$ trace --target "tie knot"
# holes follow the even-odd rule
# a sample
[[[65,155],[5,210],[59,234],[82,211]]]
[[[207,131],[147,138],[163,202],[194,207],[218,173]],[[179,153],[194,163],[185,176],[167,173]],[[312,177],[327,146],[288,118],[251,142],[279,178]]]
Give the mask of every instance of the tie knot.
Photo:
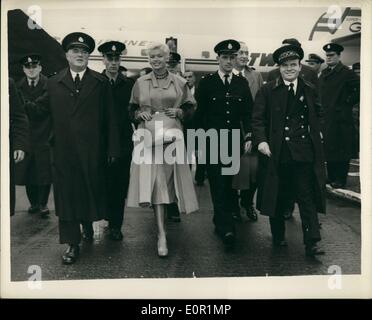
[[[75,80],[80,80],[80,77],[78,72],[75,77]]]
[[[35,85],[35,81],[33,80],[31,80],[31,87],[33,88]]]
[[[293,89],[294,88],[294,84],[292,83],[289,84],[290,89]]]
[[[227,75],[226,73],[224,76],[225,79],[228,79],[229,77],[228,73]]]

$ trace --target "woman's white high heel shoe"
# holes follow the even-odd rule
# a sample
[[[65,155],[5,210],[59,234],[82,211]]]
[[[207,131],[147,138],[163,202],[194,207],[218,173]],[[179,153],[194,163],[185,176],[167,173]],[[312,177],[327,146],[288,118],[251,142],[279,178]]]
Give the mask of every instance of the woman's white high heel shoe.
[[[166,257],[168,255],[168,251],[167,244],[166,236],[161,236],[163,237],[158,237],[157,247],[158,249],[158,256],[161,257]]]

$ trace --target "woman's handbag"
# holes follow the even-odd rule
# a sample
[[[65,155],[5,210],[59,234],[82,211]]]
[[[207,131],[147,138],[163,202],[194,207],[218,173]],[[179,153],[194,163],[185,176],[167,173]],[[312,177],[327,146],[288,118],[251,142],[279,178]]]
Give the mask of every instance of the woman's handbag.
[[[182,127],[179,120],[175,118],[171,118],[167,116],[164,112],[156,112],[152,115],[152,119],[150,121],[146,121],[144,126],[148,131],[151,135],[151,139],[146,133],[145,137],[144,142],[145,147],[150,147],[169,144],[181,139],[183,139],[183,134]]]

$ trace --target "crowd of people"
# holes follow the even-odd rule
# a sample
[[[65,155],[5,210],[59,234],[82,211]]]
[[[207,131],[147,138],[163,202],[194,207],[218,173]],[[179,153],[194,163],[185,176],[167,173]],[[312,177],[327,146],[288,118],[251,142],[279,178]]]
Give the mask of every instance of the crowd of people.
[[[209,161],[219,151],[209,148],[211,141],[206,140],[206,149],[197,143],[194,152],[196,160],[195,185],[201,187],[208,178],[213,207],[213,221],[216,235],[220,237],[227,250],[233,248],[236,241],[235,223],[241,221],[241,208],[252,222],[258,220],[258,212],[269,217],[273,247],[286,247],[285,220],[291,218],[296,202],[299,208],[306,256],[324,255],[324,250],[318,244],[321,239],[318,213],[326,213],[325,187],[327,182],[334,188],[342,188],[346,184],[350,159],[355,158],[358,144],[356,121],[359,115],[359,75],[341,62],[343,47],[335,43],[324,44],[325,60],[312,52],[303,65],[304,51],[297,39],[285,39],[273,54],[273,58],[278,67],[270,72],[265,83],[260,73],[248,66],[249,52],[246,43],[230,39],[219,42],[214,49],[217,56],[218,70],[201,78],[197,86],[194,72],[186,70],[182,75],[179,68],[181,56],[162,43],[151,43],[147,50],[150,67],[141,70],[136,80],[127,77],[125,68],[119,64],[126,45],[118,41],[105,42],[97,48],[102,54],[105,68],[101,74],[87,67],[89,56],[95,48],[95,40],[86,33],[74,32],[63,38],[62,45],[69,66],[50,78],[42,75],[42,57],[38,54],[27,54],[20,60],[25,77],[19,82],[10,81],[11,214],[14,214],[14,185],[24,185],[30,205],[28,212],[46,218],[50,214],[47,205],[52,184],[56,214],[58,218],[60,243],[69,245],[61,257],[64,264],[73,264],[78,260],[81,240],[92,241],[94,237],[93,221],[108,220],[108,237],[115,242],[123,239],[122,229],[125,207],[149,207],[153,209],[158,233],[157,252],[160,258],[168,256],[168,240],[166,234],[166,220],[180,222],[180,213],[190,213],[199,210],[191,169],[187,163],[159,163],[154,160],[156,152],[151,153],[151,163],[138,163],[132,160],[133,151],[140,142],[133,138],[137,130],[146,129],[155,134],[154,123],[159,120],[167,128],[184,130],[184,140],[188,129],[224,131],[227,151],[233,152],[234,132],[238,130],[240,168],[237,174],[223,174],[227,164],[221,159]],[[157,143],[156,137],[147,148],[165,153],[169,144]],[[202,154],[206,163],[199,160]]]

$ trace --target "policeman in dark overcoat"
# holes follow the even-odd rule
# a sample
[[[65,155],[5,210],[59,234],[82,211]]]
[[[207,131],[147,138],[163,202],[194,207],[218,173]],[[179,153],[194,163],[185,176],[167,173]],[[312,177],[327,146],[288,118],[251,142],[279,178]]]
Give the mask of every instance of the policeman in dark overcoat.
[[[355,139],[352,108],[359,102],[359,94],[360,78],[351,70],[340,61],[343,46],[335,43],[329,43],[322,48],[326,53],[326,58],[327,68],[322,71],[319,81],[320,96],[322,107],[324,111],[324,121],[323,128],[325,155],[327,163],[328,183],[335,188],[343,188],[347,181],[347,177],[350,159],[356,157],[354,145],[355,145]]]
[[[321,239],[317,212],[325,212],[325,175],[324,160],[320,134],[319,109],[316,103],[316,91],[313,85],[299,77],[301,66],[300,62],[303,57],[303,51],[300,47],[292,45],[285,45],[276,50],[273,55],[275,62],[279,63],[281,76],[275,80],[264,85],[257,94],[252,115],[252,127],[254,142],[261,154],[259,158],[257,207],[263,215],[269,215],[273,242],[273,246],[286,246],[285,235],[285,222],[283,214],[288,206],[288,202],[293,201],[293,193],[299,206],[306,254],[310,256],[324,253],[316,244]]]
[[[80,223],[83,227],[83,238],[89,241],[93,240],[93,231],[92,222],[106,218],[107,210],[107,192],[106,183],[107,165],[120,156],[120,140],[118,126],[118,118],[116,114],[110,84],[106,77],[92,70],[87,67],[89,55],[94,49],[96,42],[88,35],[79,31],[66,35],[62,42],[62,46],[65,51],[69,66],[48,80],[45,94],[34,103],[27,106],[40,114],[49,113],[52,119],[53,138],[51,142],[54,195],[56,213],[59,219],[60,243],[67,243],[69,247],[62,257],[63,264],[73,264],[79,256],[79,244],[81,240]]]
[[[25,185],[27,194],[30,204],[29,213],[33,213],[40,212],[42,217],[47,217],[49,213],[47,206],[52,181],[50,155],[49,140],[51,133],[51,120],[49,115],[40,116],[32,113],[30,109],[28,115],[30,127],[30,151],[22,162],[16,166],[16,183],[19,185]],[[42,74],[41,57],[39,54],[28,54],[20,60],[25,76],[17,83],[17,87],[25,103],[33,102],[43,94],[48,78]]]
[[[113,240],[122,240],[123,236],[121,231],[124,215],[124,207],[129,181],[129,175],[133,145],[132,139],[133,131],[131,123],[129,119],[129,114],[128,107],[132,89],[134,82],[130,79],[124,76],[120,71],[120,60],[122,52],[126,49],[125,44],[117,41],[111,41],[101,44],[97,49],[103,54],[103,62],[106,68],[102,73],[110,82],[113,93],[116,114],[118,119],[121,147],[121,157],[109,166],[107,174],[108,208],[109,234],[109,238]]]
[[[10,171],[10,215],[14,215],[15,203],[15,174],[14,170],[15,164],[22,162],[25,156],[25,153],[29,151],[29,122],[21,99],[13,79],[9,77],[9,139],[10,145],[9,149]]]
[[[210,160],[213,153],[219,153],[224,146],[231,152],[233,142],[237,143],[241,145],[245,138],[249,136],[250,131],[250,116],[253,103],[252,98],[247,81],[241,77],[234,75],[232,71],[234,66],[235,59],[240,46],[239,42],[232,40],[226,40],[217,44],[214,49],[217,54],[217,59],[219,64],[219,68],[217,72],[210,74],[201,79],[195,94],[198,106],[195,114],[194,121],[196,128],[202,128],[205,130],[213,129],[217,130],[220,139],[223,134],[221,130],[224,129],[228,132],[227,140],[228,144],[209,151],[208,143],[206,152],[207,158],[207,172],[213,204],[214,214],[213,219],[216,233],[223,239],[224,243],[227,247],[231,247],[234,243],[235,239],[235,231],[232,213],[233,207],[233,202],[232,175],[225,175],[221,170],[224,166],[223,162],[218,154],[218,163],[214,164]],[[232,129],[240,130],[241,136],[238,136],[239,141],[232,141]],[[237,154],[231,156],[240,158],[241,149]]]

